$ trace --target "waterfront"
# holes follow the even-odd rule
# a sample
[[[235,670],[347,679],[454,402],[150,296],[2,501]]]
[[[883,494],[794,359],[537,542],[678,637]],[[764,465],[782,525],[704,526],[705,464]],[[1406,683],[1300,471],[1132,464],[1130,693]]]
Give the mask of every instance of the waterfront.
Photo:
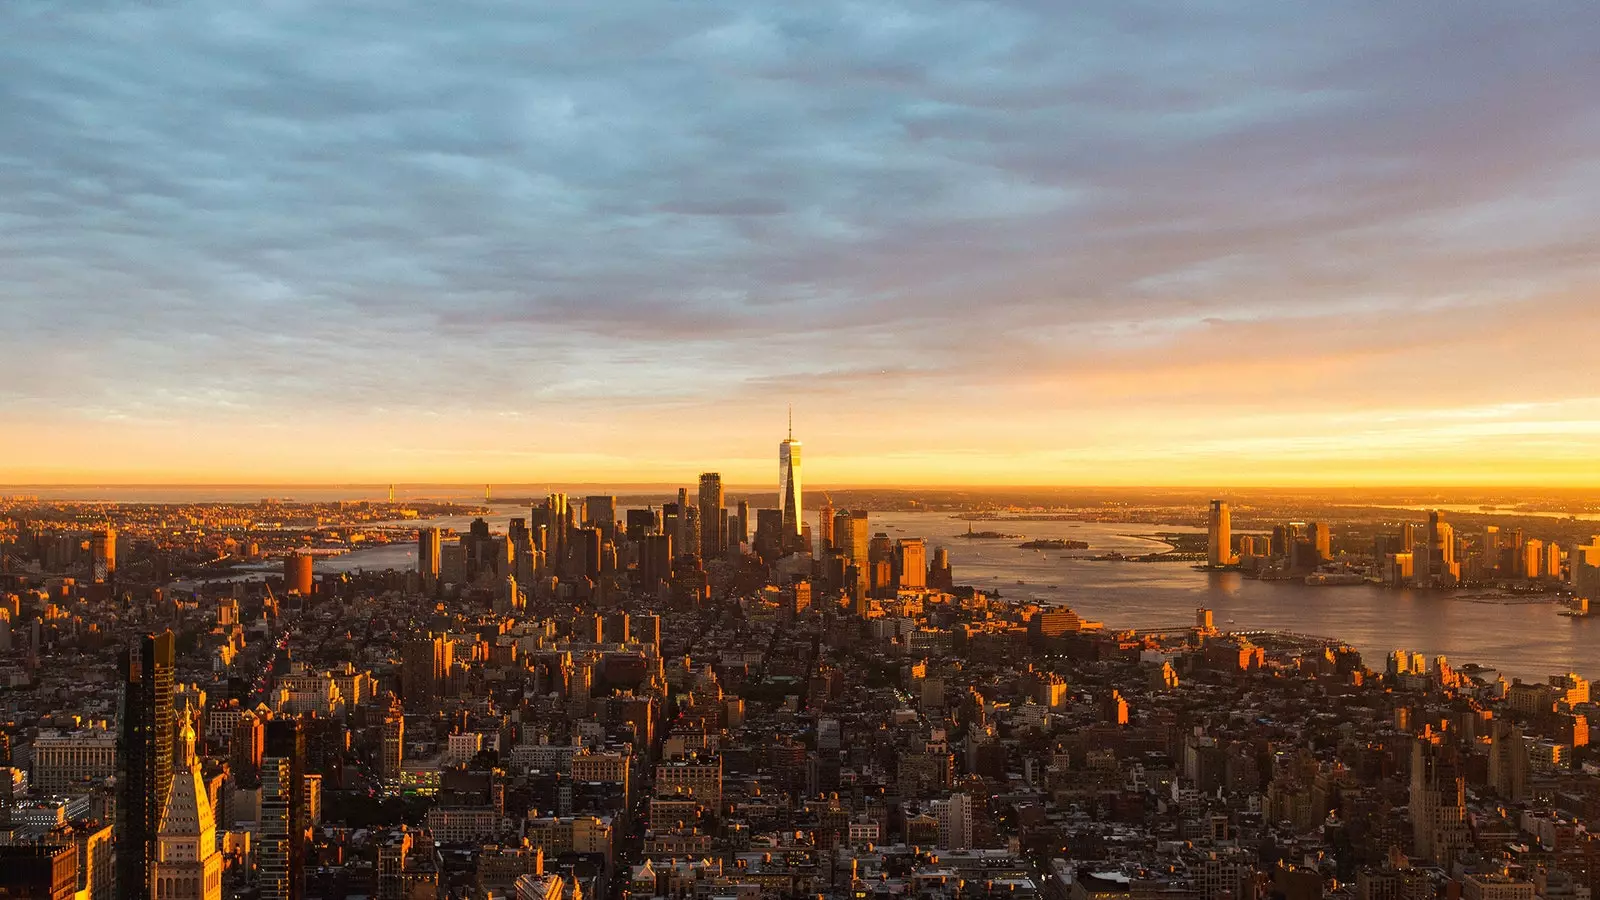
[[[1104,622],[1111,628],[1176,626],[1192,621],[1196,606],[1212,607],[1219,627],[1234,630],[1285,630],[1339,638],[1360,649],[1374,668],[1383,666],[1383,656],[1397,648],[1450,657],[1457,666],[1471,661],[1496,667],[1508,677],[1540,679],[1569,670],[1600,677],[1600,619],[1573,619],[1559,615],[1560,606],[1545,596],[1499,602],[1477,599],[1478,592],[1433,592],[1389,589],[1373,586],[1309,587],[1291,582],[1262,582],[1231,572],[1206,572],[1185,563],[1102,562],[1088,558],[1109,552],[1148,553],[1161,548],[1156,532],[1198,532],[1194,526],[1050,521],[986,522],[980,526],[1025,535],[1027,539],[1062,538],[1088,541],[1088,551],[1024,550],[1017,547],[1021,540],[970,540],[959,536],[970,524],[941,513],[884,513],[871,516],[871,530],[895,537],[921,537],[949,551],[957,581],[1013,598],[1068,605],[1085,618]],[[414,567],[416,547],[406,542],[317,561],[318,573]],[[527,515],[526,508],[498,505],[488,518],[494,530],[503,532],[510,517]],[[429,523],[464,531],[472,518],[458,517]]]

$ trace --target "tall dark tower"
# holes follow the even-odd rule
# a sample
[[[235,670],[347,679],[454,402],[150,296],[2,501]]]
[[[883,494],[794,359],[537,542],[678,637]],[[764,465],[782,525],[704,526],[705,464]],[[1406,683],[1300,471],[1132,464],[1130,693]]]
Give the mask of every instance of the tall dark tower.
[[[724,497],[720,473],[702,473],[699,478],[698,502],[701,530],[700,555],[705,559],[719,558],[725,552],[727,543],[722,514]]]
[[[298,719],[279,719],[267,723],[262,769],[260,840],[258,855],[260,874],[260,895],[263,900],[303,900],[305,892],[306,833],[309,825],[305,801],[305,741],[304,732]]]
[[[785,549],[795,546],[803,532],[803,504],[801,443],[792,437],[792,408],[790,412],[788,437],[779,444],[779,504],[782,512]]]
[[[127,652],[120,746],[123,767],[119,781],[117,842],[118,894],[121,900],[150,900],[153,894],[149,873],[155,860],[162,805],[171,788],[175,716],[173,702],[175,647],[174,636],[170,630],[157,635],[145,635]]]

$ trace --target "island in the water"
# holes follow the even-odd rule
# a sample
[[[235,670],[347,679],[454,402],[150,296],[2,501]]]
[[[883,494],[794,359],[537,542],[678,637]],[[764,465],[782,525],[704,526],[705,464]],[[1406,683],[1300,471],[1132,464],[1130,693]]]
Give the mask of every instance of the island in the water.
[[[1016,540],[1024,538],[1025,535],[1008,533],[995,531],[979,531],[975,532],[970,530],[967,532],[958,534],[957,537],[967,539],[990,540]]]
[[[1089,544],[1083,541],[1066,539],[1037,539],[1028,541],[1019,545],[1020,549],[1059,550],[1089,550]]]

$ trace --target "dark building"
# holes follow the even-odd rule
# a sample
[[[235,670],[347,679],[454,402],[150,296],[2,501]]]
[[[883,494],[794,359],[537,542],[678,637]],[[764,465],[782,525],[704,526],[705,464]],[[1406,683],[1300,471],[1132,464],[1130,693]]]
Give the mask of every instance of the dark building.
[[[305,893],[305,868],[308,819],[305,803],[305,736],[300,722],[294,718],[270,721],[266,728],[266,748],[262,765],[260,843],[257,851],[260,874],[260,895],[263,900],[303,900]]]
[[[615,496],[593,495],[585,498],[585,514],[583,524],[588,527],[594,527],[600,530],[605,539],[612,540],[615,536],[616,514],[616,500]]]
[[[739,544],[748,543],[750,538],[749,527],[750,519],[749,512],[750,508],[748,500],[741,500],[737,505],[737,522],[734,534]]]
[[[77,889],[78,860],[76,845],[69,843],[21,843],[0,846],[0,897],[9,900],[71,900]]]
[[[721,478],[719,473],[702,473],[699,479],[698,516],[701,527],[701,537],[699,548],[702,558],[711,559],[721,556],[726,548],[725,520],[722,513],[724,498]]]
[[[656,533],[659,527],[658,517],[654,508],[648,508],[630,509],[626,511],[626,533],[629,540],[636,542],[642,542],[646,535]]]
[[[124,900],[147,900],[151,897],[150,872],[155,859],[162,804],[170,791],[172,776],[174,725],[173,695],[175,650],[174,635],[170,631],[141,637],[128,652],[124,667],[125,683],[120,744],[121,767],[118,804],[118,896]]]
[[[670,533],[645,535],[639,557],[639,589],[654,591],[661,582],[670,581],[672,574],[672,537]]]
[[[595,526],[577,530],[574,544],[573,561],[573,570],[576,574],[594,581],[598,579],[602,569],[602,556],[603,536],[601,530]]]

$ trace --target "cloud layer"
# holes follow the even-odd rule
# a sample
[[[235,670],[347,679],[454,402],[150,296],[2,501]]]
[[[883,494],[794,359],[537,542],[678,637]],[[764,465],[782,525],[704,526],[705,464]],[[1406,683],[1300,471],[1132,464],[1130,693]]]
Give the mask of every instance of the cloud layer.
[[[0,481],[148,479],[664,480],[719,466],[735,478],[766,479],[786,402],[795,402],[817,480],[990,482],[1590,481],[1600,402],[1593,363],[1600,249],[1600,22],[1587,2],[1494,5],[1102,2],[459,2],[12,2],[0,10],[0,391]]]

